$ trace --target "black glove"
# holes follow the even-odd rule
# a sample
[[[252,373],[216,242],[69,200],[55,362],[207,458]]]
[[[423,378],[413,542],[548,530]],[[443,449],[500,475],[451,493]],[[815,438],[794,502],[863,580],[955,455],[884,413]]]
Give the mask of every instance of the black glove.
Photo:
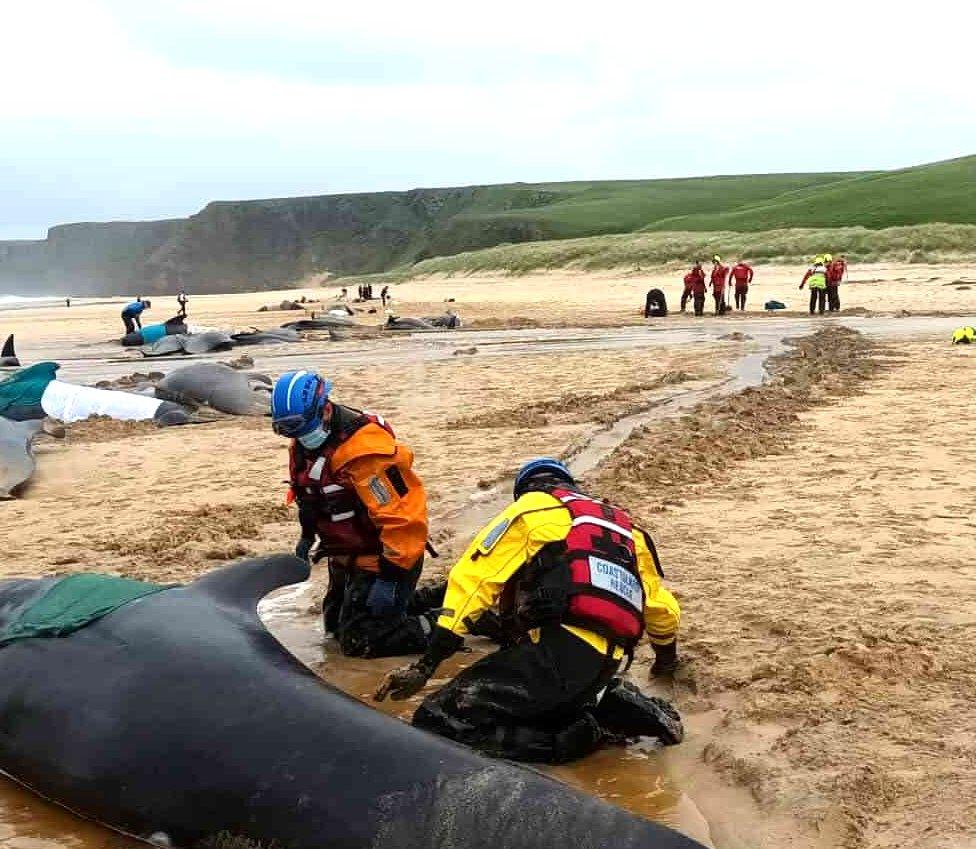
[[[421,659],[411,665],[398,668],[390,672],[381,683],[374,695],[374,700],[383,701],[388,694],[395,700],[403,700],[419,692],[434,673],[441,662],[452,655],[463,646],[464,638],[438,625],[433,631],[427,650]]]
[[[671,643],[663,645],[652,644],[655,654],[655,660],[650,673],[652,677],[663,677],[673,674],[678,664],[677,649],[677,645],[676,640]]]
[[[416,663],[395,669],[386,675],[374,694],[374,700],[381,703],[389,694],[394,701],[404,700],[414,695],[422,689],[429,679],[430,675],[421,660]]]
[[[295,552],[295,556],[307,562],[309,561],[310,553],[314,540],[303,536],[296,545]]]

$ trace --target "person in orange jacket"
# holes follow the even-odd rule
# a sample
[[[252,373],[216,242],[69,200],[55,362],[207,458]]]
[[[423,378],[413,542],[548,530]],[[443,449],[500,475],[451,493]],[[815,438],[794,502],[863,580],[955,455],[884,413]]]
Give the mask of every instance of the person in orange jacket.
[[[422,567],[428,536],[427,499],[423,484],[413,469],[413,451],[397,439],[393,429],[382,417],[337,404],[329,398],[332,383],[314,372],[302,370],[285,373],[275,384],[271,398],[272,426],[277,434],[291,438],[289,470],[289,499],[298,502],[301,535],[295,555],[315,562],[328,558],[329,588],[322,604],[326,632],[336,635],[341,650],[346,656],[371,657],[397,656],[425,651],[432,628],[430,621],[421,615],[407,615]]]

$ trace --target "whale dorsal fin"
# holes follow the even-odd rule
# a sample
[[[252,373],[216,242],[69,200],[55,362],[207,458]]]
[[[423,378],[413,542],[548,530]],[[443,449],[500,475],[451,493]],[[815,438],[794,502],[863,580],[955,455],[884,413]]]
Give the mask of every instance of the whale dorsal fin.
[[[274,589],[306,580],[311,572],[307,562],[289,554],[279,554],[237,562],[205,574],[190,585],[189,589],[202,591],[222,603],[252,612],[256,610],[258,602]]]
[[[0,357],[8,358],[7,357],[11,358],[16,357],[14,343],[14,335],[10,334],[7,338],[0,353]]]

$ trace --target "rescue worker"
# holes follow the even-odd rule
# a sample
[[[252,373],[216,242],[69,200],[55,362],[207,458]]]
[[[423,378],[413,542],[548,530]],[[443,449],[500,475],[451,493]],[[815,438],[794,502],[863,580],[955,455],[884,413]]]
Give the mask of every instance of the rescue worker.
[[[187,317],[187,311],[188,297],[185,291],[181,289],[177,297],[177,301],[179,308],[178,317]]]
[[[674,597],[662,586],[656,552],[649,536],[621,509],[582,493],[565,465],[548,457],[525,463],[515,478],[514,502],[482,529],[450,572],[443,607],[427,651],[417,663],[389,672],[374,698],[406,699],[420,690],[442,662],[462,647],[466,633],[483,632],[482,621],[497,603],[498,617],[515,634],[512,643],[470,665],[441,689],[427,696],[413,716],[413,724],[496,756],[539,762],[563,762],[584,756],[604,742],[619,742],[615,736],[657,736],[667,743],[681,742],[680,720],[668,703],[646,697],[637,688],[614,677],[646,631],[656,654],[652,675],[670,675],[677,663],[676,641],[681,611]]]
[[[813,263],[807,270],[799,287],[801,291],[809,281],[810,298],[809,311],[812,316],[817,310],[821,315],[825,312],[826,298],[826,261],[822,254],[814,258]]]
[[[303,370],[285,373],[276,381],[271,398],[272,426],[277,434],[291,438],[289,500],[297,500],[301,533],[295,555],[314,562],[328,557],[329,587],[323,602],[324,631],[335,634],[342,652],[347,656],[380,657],[422,652],[427,646],[432,624],[424,617],[406,615],[422,566],[428,531],[426,493],[413,468],[413,451],[397,439],[391,426],[382,417],[337,404],[330,399],[331,382],[313,372]]]
[[[123,309],[121,315],[126,335],[133,332],[137,329],[142,330],[141,315],[144,310],[151,307],[151,302],[148,300],[142,300],[141,296],[137,296],[137,300],[129,304]]]
[[[707,286],[703,270],[701,274],[695,278],[692,284],[692,291],[694,307],[694,314],[697,316],[702,316],[707,292]]]
[[[847,272],[846,258],[842,255],[837,258],[828,260],[826,268],[826,294],[828,311],[839,311],[840,307],[839,290],[839,285],[843,280]]]
[[[713,266],[711,271],[709,284],[712,288],[715,305],[715,315],[722,315],[726,312],[725,291],[729,270],[728,266],[722,264],[720,256],[716,255],[713,258]]]
[[[734,291],[735,307],[741,311],[745,311],[749,285],[752,281],[754,276],[754,270],[744,260],[740,260],[731,270],[731,274],[734,284]]]
[[[705,276],[700,261],[696,261],[692,269],[684,278],[684,290],[681,298],[680,311],[685,312],[686,305],[689,298],[694,298],[694,293],[696,285],[699,281],[703,284],[705,283]],[[696,311],[696,315],[701,313]]]

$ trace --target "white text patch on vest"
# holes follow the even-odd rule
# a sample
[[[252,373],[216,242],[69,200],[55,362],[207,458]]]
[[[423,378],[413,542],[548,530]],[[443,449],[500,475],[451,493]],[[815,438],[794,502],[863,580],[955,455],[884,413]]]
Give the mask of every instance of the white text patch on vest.
[[[616,595],[638,610],[643,608],[643,589],[636,577],[623,567],[593,555],[589,555],[590,579],[593,586]]]

